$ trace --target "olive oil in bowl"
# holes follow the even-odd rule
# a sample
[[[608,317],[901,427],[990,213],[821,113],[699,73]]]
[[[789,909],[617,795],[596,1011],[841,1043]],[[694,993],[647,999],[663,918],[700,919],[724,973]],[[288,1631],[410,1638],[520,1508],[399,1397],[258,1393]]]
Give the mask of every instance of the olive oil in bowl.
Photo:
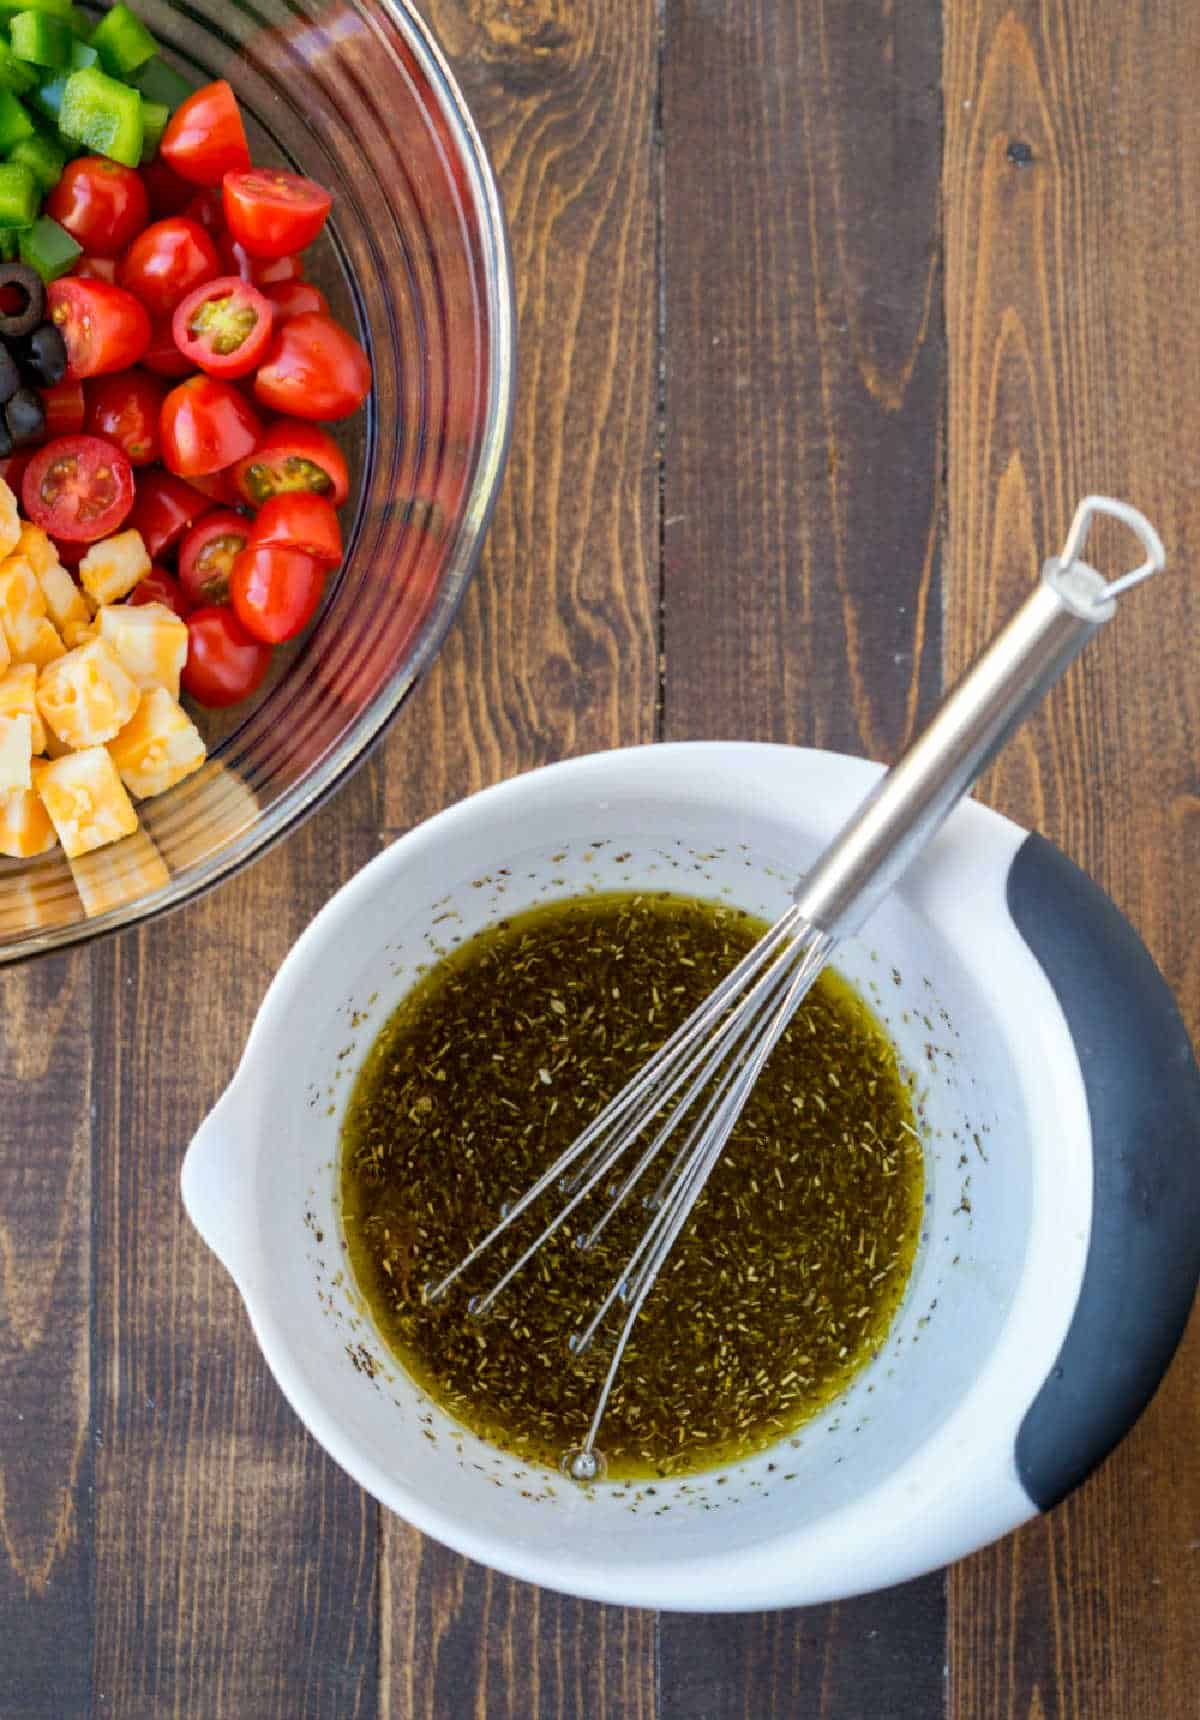
[[[574,1245],[603,1207],[600,1190],[544,1246],[483,1320],[467,1313],[470,1293],[486,1289],[535,1237],[553,1209],[535,1203],[445,1298],[426,1306],[421,1287],[448,1272],[749,949],[766,925],[731,906],[667,894],[613,894],[564,899],[504,921],[473,938],[431,970],[385,1023],[355,1083],[343,1129],[341,1184],[344,1227],[353,1274],[383,1336],[405,1369],[456,1421],[521,1459],[553,1466],[585,1436],[610,1355],[605,1333],[579,1358],[567,1346],[618,1275],[649,1219],[640,1197],[629,1198],[589,1252]],[[923,1154],[891,1043],[855,990],[830,970],[821,976],[775,1050],[634,1328],[600,1432],[610,1480],[677,1475],[723,1464],[774,1444],[827,1404],[879,1350],[905,1290],[918,1241],[924,1185]]]

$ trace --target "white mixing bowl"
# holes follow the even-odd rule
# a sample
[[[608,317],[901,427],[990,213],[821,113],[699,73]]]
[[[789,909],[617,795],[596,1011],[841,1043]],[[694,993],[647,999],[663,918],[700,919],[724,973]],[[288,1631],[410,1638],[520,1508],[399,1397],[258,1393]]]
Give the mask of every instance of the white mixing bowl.
[[[1200,1075],[1170,995],[1137,937],[1101,892],[1048,844],[974,803],[965,803],[862,936],[834,958],[887,1024],[905,1066],[915,1070],[927,1165],[927,1219],[910,1287],[884,1351],[835,1405],[771,1451],[697,1478],[580,1489],[553,1472],[519,1464],[454,1424],[393,1361],[349,1278],[338,1207],[338,1135],[347,1096],[374,1035],[424,963],[493,920],[552,897],[628,886],[724,898],[771,919],[787,904],[792,884],[879,775],[879,766],[833,754],[755,745],[657,746],[584,758],[522,776],[459,804],[399,840],[340,891],[301,936],[266,995],[237,1075],[190,1145],[182,1177],[190,1217],[234,1277],[276,1380],[317,1439],[378,1500],[453,1548],[523,1579],[608,1602],[696,1610],[749,1609],[823,1601],[906,1579],[975,1549],[1060,1499],[1107,1453],[1151,1396],[1181,1333],[1200,1272]]]

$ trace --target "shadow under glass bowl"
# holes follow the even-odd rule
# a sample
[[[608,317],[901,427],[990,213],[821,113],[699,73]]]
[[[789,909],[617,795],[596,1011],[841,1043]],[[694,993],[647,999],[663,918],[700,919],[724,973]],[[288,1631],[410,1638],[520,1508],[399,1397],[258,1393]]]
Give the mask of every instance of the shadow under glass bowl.
[[[197,714],[211,754],[203,769],[161,797],[140,803],[141,834],[68,865],[59,849],[33,862],[0,860],[0,963],[114,930],[180,904],[233,872],[300,820],[359,762],[437,651],[473,570],[502,473],[511,415],[515,356],[511,274],[502,211],[491,170],[463,97],[425,23],[403,0],[267,0],[170,5],[140,0],[137,9],[171,61],[196,83],[226,77],[243,105],[254,160],[285,162],[329,187],[335,198],[329,233],[315,246],[307,272],[371,353],[374,389],[365,410],[338,428],[355,484],[345,514],[347,556],[314,625],[295,645],[277,653],[270,678],[255,699],[228,711]]]

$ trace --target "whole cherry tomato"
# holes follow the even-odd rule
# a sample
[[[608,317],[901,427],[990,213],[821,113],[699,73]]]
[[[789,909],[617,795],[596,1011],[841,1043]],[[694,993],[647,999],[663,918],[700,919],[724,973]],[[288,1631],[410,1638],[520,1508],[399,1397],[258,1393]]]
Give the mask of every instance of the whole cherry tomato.
[[[64,227],[88,254],[104,258],[117,257],[149,222],[149,198],[138,171],[102,156],[83,156],[69,162],[45,202],[46,213]]]
[[[178,380],[192,374],[195,368],[190,359],[181,353],[175,343],[172,331],[172,322],[169,318],[164,322],[152,323],[151,339],[140,361],[143,367],[161,377]]]
[[[189,527],[212,508],[212,502],[189,483],[157,468],[139,472],[135,482],[136,495],[127,525],[138,530],[153,561],[172,551]]]
[[[252,452],[263,432],[260,421],[243,395],[230,383],[214,377],[199,374],[177,385],[167,396],[161,409],[160,426],[163,462],[169,471],[184,477],[218,471]]]
[[[335,566],[342,560],[342,545],[339,523],[333,504],[323,496],[310,492],[298,491],[272,497],[265,502],[254,520],[249,539],[251,548],[292,548],[310,556],[325,568]]]
[[[211,500],[214,505],[232,509],[240,506],[241,498],[234,484],[232,476],[233,468],[228,468],[207,474],[191,474],[187,477],[186,482]]]
[[[134,587],[127,600],[132,605],[143,605],[155,602],[164,604],[182,619],[186,619],[191,610],[191,606],[178,580],[165,568],[157,564],[152,564],[151,571]]]
[[[174,216],[151,224],[139,234],[119,264],[118,279],[120,285],[133,293],[155,319],[169,317],[181,299],[195,287],[220,274],[220,264],[212,239],[199,223],[185,216]]]
[[[220,191],[216,188],[207,188],[195,193],[182,213],[202,226],[217,243],[224,230],[223,204]]]
[[[115,258],[90,255],[82,255],[75,263],[69,272],[73,277],[98,279],[114,285],[116,281],[117,262]]]
[[[195,194],[195,186],[178,175],[161,156],[156,156],[152,161],[142,166],[140,171],[148,196],[151,215],[154,220],[183,213]]]
[[[333,202],[329,192],[312,180],[279,168],[253,168],[225,173],[222,188],[225,223],[233,240],[242,245],[251,257],[271,259],[302,251],[320,233]]]
[[[270,286],[304,279],[304,259],[296,253],[273,259],[254,258],[225,232],[221,232],[217,240],[218,250],[226,271],[239,274],[245,279],[264,289]]]
[[[210,707],[228,706],[250,696],[261,685],[270,665],[273,649],[248,633],[228,605],[194,609],[187,618],[189,638],[187,661],[182,673],[182,686],[200,704]]]
[[[94,434],[102,436],[120,446],[134,467],[148,465],[160,457],[159,421],[162,404],[168,391],[165,383],[143,370],[134,368],[94,383],[88,392],[87,427]]]
[[[195,185],[219,186],[225,173],[250,167],[250,156],[244,129],[234,93],[226,81],[218,80],[193,92],[172,115],[160,144],[160,155],[177,175]]]
[[[246,547],[250,525],[244,517],[229,510],[218,509],[206,515],[189,530],[180,544],[178,560],[180,584],[190,600],[197,605],[229,603],[230,579],[235,559]]]
[[[50,320],[59,328],[67,347],[67,365],[64,380],[73,381],[121,370],[137,362],[149,345],[151,330],[149,316],[136,298],[122,287],[94,279],[66,277],[51,282],[46,292]]]
[[[302,418],[329,420],[349,416],[366,398],[371,388],[371,366],[360,344],[331,317],[318,312],[306,312],[283,321],[276,331],[254,381],[254,396],[268,409]]]
[[[328,314],[329,306],[324,294],[315,285],[300,279],[266,286],[263,290],[267,298],[275,308],[278,321],[307,312],[320,312]]]
[[[336,508],[346,501],[350,489],[346,459],[332,436],[318,425],[294,418],[273,419],[253,453],[239,462],[232,472],[239,497],[252,508],[259,508],[270,496],[305,491],[328,497]]]
[[[324,570],[315,559],[295,549],[248,546],[234,559],[229,589],[233,610],[249,634],[270,644],[280,643],[298,634],[310,620],[319,603],[324,585]]]
[[[257,365],[268,344],[272,332],[274,313],[270,303],[256,287],[237,276],[219,276],[195,289],[182,300],[174,312],[172,326],[175,343],[184,357],[210,375],[232,377],[247,375]]]
[[[88,434],[57,438],[34,453],[23,475],[21,494],[25,516],[56,539],[87,543],[98,541],[116,531],[130,512],[135,495],[131,466],[121,451],[100,438]]]

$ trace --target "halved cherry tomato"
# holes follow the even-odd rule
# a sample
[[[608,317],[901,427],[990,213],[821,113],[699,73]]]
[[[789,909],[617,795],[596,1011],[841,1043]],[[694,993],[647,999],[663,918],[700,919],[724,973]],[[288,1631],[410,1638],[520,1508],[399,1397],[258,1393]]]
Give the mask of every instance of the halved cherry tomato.
[[[237,703],[257,690],[267,673],[273,654],[271,648],[248,633],[228,605],[197,608],[187,618],[189,638],[187,659],[182,674],[183,688],[201,704],[210,707],[221,707]]]
[[[192,374],[195,368],[190,359],[180,352],[174,341],[171,319],[152,324],[151,340],[140,361],[143,367],[159,376],[177,380]]]
[[[239,273],[243,278],[264,289],[270,286],[303,279],[304,267],[302,256],[291,254],[273,259],[254,258],[226,233],[222,232],[217,241],[218,249],[227,273]]]
[[[289,548],[248,546],[234,559],[229,589],[233,610],[249,634],[270,644],[278,644],[300,632],[316,611],[324,586],[324,570],[313,557]]]
[[[69,272],[73,277],[98,279],[112,284],[116,283],[117,260],[113,258],[84,255],[79,258]]]
[[[229,603],[230,581],[234,560],[247,546],[250,524],[244,517],[229,510],[217,510],[206,515],[190,529],[180,544],[178,562],[180,583],[191,601],[197,605]]]
[[[261,507],[270,496],[308,491],[328,498],[336,508],[345,502],[350,489],[346,458],[330,434],[317,425],[296,418],[279,418],[270,424],[253,453],[238,463],[231,474],[239,497],[251,508]]]
[[[182,354],[210,375],[230,377],[243,376],[256,367],[270,339],[274,315],[271,304],[258,289],[238,276],[220,276],[189,293],[177,306],[171,323],[175,342]]]
[[[283,321],[276,330],[254,382],[255,397],[265,406],[281,413],[319,420],[337,419],[348,415],[364,402],[371,388],[371,369],[366,355],[359,343],[330,316],[308,311]]]
[[[38,392],[43,404],[46,436],[53,437],[79,433],[85,427],[86,407],[83,383],[78,381],[65,381],[49,388],[40,388]]]
[[[51,282],[46,292],[50,319],[61,331],[67,348],[67,365],[64,380],[77,381],[87,377],[115,372],[137,362],[150,342],[150,320],[144,308],[132,294],[121,287],[101,280],[66,277]]]
[[[241,244],[252,258],[275,258],[303,250],[321,231],[332,204],[331,194],[313,180],[285,170],[265,167],[226,172],[221,183],[226,227],[234,241]]]
[[[151,571],[134,587],[127,600],[132,605],[143,605],[156,602],[164,604],[182,619],[186,619],[192,607],[179,582],[168,570],[157,564],[152,564]]]
[[[255,517],[249,538],[250,548],[292,548],[310,556],[326,568],[336,566],[342,559],[342,543],[339,523],[333,504],[323,496],[308,492],[296,492],[269,498]]]
[[[87,543],[96,541],[117,530],[130,512],[134,498],[133,473],[124,453],[101,438],[88,435],[74,435],[55,439],[34,454],[22,479],[22,498],[25,515],[55,538]]]
[[[182,213],[202,226],[216,242],[224,231],[224,220],[222,196],[219,188],[209,187],[195,193]]]
[[[195,194],[195,186],[178,175],[161,156],[156,156],[152,161],[142,166],[140,172],[148,195],[151,217],[156,220],[169,216],[183,213]]]
[[[186,482],[209,498],[213,504],[227,508],[238,508],[241,504],[241,499],[232,480],[232,467],[207,474],[192,474],[187,477]]]
[[[250,168],[250,155],[243,125],[233,91],[225,80],[217,80],[193,92],[173,114],[160,143],[160,155],[179,176],[195,185],[215,186],[220,184],[225,173]]]
[[[127,525],[139,531],[152,561],[169,553],[193,524],[212,508],[213,503],[188,482],[156,468],[140,472],[136,479],[136,495]]]
[[[253,451],[263,431],[255,411],[231,382],[200,374],[177,385],[164,400],[160,421],[163,462],[169,471],[184,477],[221,470]]]
[[[138,171],[102,156],[83,156],[69,162],[45,202],[46,213],[63,226],[86,251],[101,257],[116,257],[149,222],[149,198]]]
[[[155,319],[168,317],[183,297],[197,286],[220,274],[220,264],[212,239],[200,224],[186,216],[175,216],[151,224],[139,234],[119,264],[118,282],[138,297]]]
[[[134,467],[148,465],[158,458],[160,449],[159,421],[162,404],[168,391],[165,382],[143,370],[133,369],[95,383],[89,391],[87,411],[88,430],[120,446]]]
[[[322,291],[311,283],[298,279],[270,285],[264,288],[265,295],[275,308],[279,320],[308,312],[329,313],[328,301]]]

